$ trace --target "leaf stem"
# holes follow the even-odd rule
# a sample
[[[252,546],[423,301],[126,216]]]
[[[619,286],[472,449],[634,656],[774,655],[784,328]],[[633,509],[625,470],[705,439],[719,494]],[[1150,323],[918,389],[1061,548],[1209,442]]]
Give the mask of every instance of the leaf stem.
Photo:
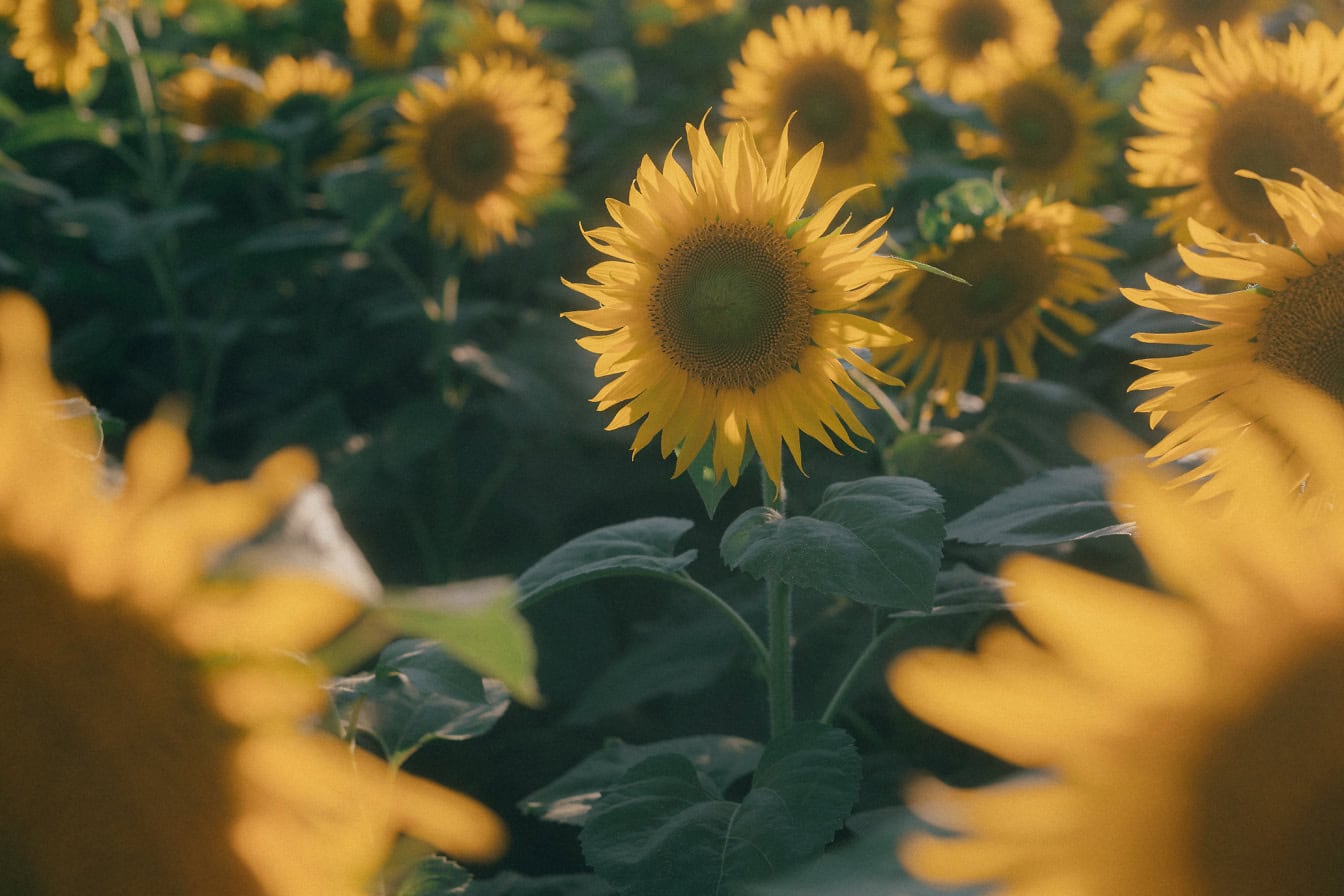
[[[770,664],[770,654],[765,643],[756,632],[737,611],[720,596],[685,573],[669,576],[669,581],[674,581],[694,592],[708,601],[728,618],[740,632],[760,661],[767,666]]]
[[[820,718],[823,723],[832,724],[835,717],[843,707],[862,674],[877,654],[887,643],[893,635],[903,630],[903,626],[890,623],[887,627],[875,633],[863,650],[855,660],[838,686]]]

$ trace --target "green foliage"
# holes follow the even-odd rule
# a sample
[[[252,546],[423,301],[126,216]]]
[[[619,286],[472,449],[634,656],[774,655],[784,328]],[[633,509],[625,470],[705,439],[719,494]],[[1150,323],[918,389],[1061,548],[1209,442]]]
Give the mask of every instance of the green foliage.
[[[832,839],[858,796],[860,761],[851,738],[842,731],[816,723],[802,723],[771,741],[762,753],[749,790],[741,802],[725,799],[722,791],[687,758],[678,754],[655,755],[630,768],[590,809],[581,834],[585,857],[600,875],[617,886],[623,896],[678,896],[689,893],[723,896],[743,892],[744,885],[816,854]]]
[[[417,863],[399,884],[395,892],[395,896],[443,896],[468,892],[467,888],[472,876],[462,867],[440,856],[432,856]]]
[[[1109,535],[1132,533],[1132,524],[1118,523],[1104,492],[1104,480],[1098,468],[1087,466],[1059,468],[1044,471],[1026,482],[1005,490],[950,523],[947,531],[948,537],[967,543],[1017,547],[1034,547]]]
[[[527,606],[555,591],[584,582],[616,576],[641,575],[656,577],[675,577],[695,559],[697,552],[692,550],[674,554],[676,544],[694,524],[688,520],[658,517],[604,527],[576,538],[544,557],[519,576],[518,583],[521,606]]]

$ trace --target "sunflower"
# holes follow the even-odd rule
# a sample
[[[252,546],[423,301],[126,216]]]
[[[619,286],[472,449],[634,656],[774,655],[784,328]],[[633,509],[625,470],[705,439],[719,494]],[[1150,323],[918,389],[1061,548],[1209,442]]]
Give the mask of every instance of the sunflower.
[[[341,100],[349,93],[352,85],[352,76],[349,70],[336,64],[326,55],[299,58],[289,55],[278,55],[268,64],[262,75],[265,97],[274,108],[295,97],[313,97],[331,100]]]
[[[370,69],[385,70],[402,68],[408,65],[416,48],[421,11],[422,0],[345,0],[345,20],[350,40],[350,54],[361,64]]]
[[[1055,64],[1030,70],[1020,67],[1014,79],[982,96],[979,102],[996,133],[986,133],[955,122],[958,147],[970,158],[991,157],[1002,160],[1009,187],[1054,195],[1066,199],[1084,199],[1100,184],[1105,170],[1116,156],[1113,142],[1098,134],[1096,126],[1119,111],[1111,104],[1100,100],[1091,84],[1085,84]]]
[[[470,21],[459,36],[457,55],[472,55],[482,60],[501,55],[519,65],[543,69],[549,75],[553,103],[567,115],[572,110],[573,104],[568,85],[568,67],[555,57],[541,49],[542,31],[535,29],[528,29],[513,12],[505,10],[494,17],[484,10],[474,9]]]
[[[662,44],[668,41],[675,30],[713,17],[725,15],[733,11],[739,6],[740,0],[635,0],[631,5],[632,17],[636,25],[636,42],[646,46]]]
[[[400,173],[404,207],[416,217],[428,208],[430,229],[447,245],[460,240],[473,255],[482,256],[495,250],[499,240],[517,242],[517,223],[531,224],[534,204],[558,186],[568,149],[563,139],[567,116],[554,103],[552,81],[542,69],[519,66],[501,56],[484,63],[472,56],[462,56],[455,69],[445,70],[446,83],[441,85],[425,77],[416,78],[413,90],[401,93],[395,107],[406,120],[389,131],[396,143],[384,153],[389,166]]]
[[[77,93],[91,84],[91,72],[106,65],[108,58],[99,43],[95,33],[100,17],[97,0],[18,0],[13,13],[13,23],[17,30],[9,50],[15,58],[22,60],[38,87]]]
[[[902,843],[901,858],[916,875],[940,884],[988,884],[1016,896],[1069,896],[1322,894],[1344,892],[1344,872],[1338,840],[1344,815],[1344,703],[1344,517],[1290,495],[1292,480],[1276,475],[1276,446],[1263,444],[1247,450],[1227,472],[1252,499],[1216,514],[1207,502],[1190,503],[1130,465],[1110,490],[1116,512],[1136,524],[1137,541],[1160,585],[1154,591],[1037,557],[1012,558],[1002,571],[1022,630],[1003,626],[983,633],[976,657],[944,649],[919,649],[897,658],[887,676],[895,695],[919,717],[1009,762],[1040,772],[979,789],[959,790],[925,779],[907,794],[913,810],[932,824],[962,836],[916,835]],[[1332,400],[1289,382],[1263,391],[1245,406],[1249,417],[1268,417],[1281,436],[1337,476],[1344,451],[1344,416]]]
[[[198,60],[163,84],[162,97],[165,110],[177,116],[185,126],[183,132],[188,139],[203,142],[198,156],[204,162],[235,167],[255,167],[271,163],[279,156],[274,147],[256,140],[227,135],[229,131],[253,128],[265,118],[270,110],[263,79],[223,45],[216,45],[207,61]]]
[[[1031,378],[1037,374],[1034,353],[1038,335],[1069,356],[1076,351],[1071,343],[1048,325],[1049,316],[1079,335],[1093,330],[1092,320],[1071,306],[1108,297],[1115,285],[1103,262],[1119,253],[1093,239],[1108,227],[1099,213],[1064,201],[1046,203],[1033,195],[1018,209],[1000,210],[978,225],[958,223],[944,245],[933,245],[916,259],[963,278],[967,283],[920,271],[900,280],[875,302],[887,324],[914,337],[908,345],[874,351],[874,362],[899,375],[915,369],[909,389],[931,386],[934,399],[950,417],[959,415],[959,394],[965,390],[978,349],[986,366],[981,397],[991,398],[999,370],[999,346],[1002,342],[1016,371]]]
[[[1183,61],[1200,46],[1199,28],[1217,29],[1225,22],[1244,39],[1252,39],[1262,34],[1262,15],[1282,9],[1277,0],[1125,0],[1109,5],[1089,31],[1085,39],[1096,65],[1109,67],[1135,58],[1154,62],[1173,63]]]
[[[137,430],[128,441],[121,487],[111,489],[90,428],[75,429],[52,413],[53,402],[64,397],[47,368],[47,322],[32,299],[9,290],[0,295],[0,709],[12,727],[0,746],[0,892],[69,896],[90,893],[171,893],[183,896],[358,896],[401,830],[467,861],[493,860],[503,850],[504,830],[492,812],[465,796],[403,773],[304,722],[325,704],[318,671],[298,657],[349,624],[359,606],[331,584],[296,573],[263,573],[249,578],[208,576],[208,565],[221,551],[255,534],[316,471],[311,455],[293,448],[272,456],[246,481],[210,485],[188,478],[189,452],[182,429],[162,415]]]
[[[921,87],[932,93],[946,93],[959,102],[970,101],[1003,84],[1013,71],[999,66],[1007,58],[1015,58],[1030,69],[1055,61],[1061,23],[1048,0],[902,0],[898,3],[887,0],[874,10],[880,21],[891,21],[902,57],[914,62]],[[1010,57],[986,55],[986,48],[998,45],[1010,50]]]
[[[584,231],[590,245],[613,259],[588,269],[593,283],[564,283],[601,304],[597,309],[568,312],[564,317],[599,334],[579,339],[579,345],[598,355],[596,376],[618,375],[594,396],[600,412],[621,404],[608,430],[642,421],[631,448],[636,454],[661,430],[661,454],[679,453],[674,476],[684,472],[713,434],[712,465],[736,485],[749,437],[771,480],[781,482],[781,439],[801,469],[800,432],[836,451],[830,432],[855,448],[848,431],[872,439],[847,402],[846,393],[872,408],[874,400],[855,384],[844,363],[884,382],[896,383],[856,353],[863,349],[900,344],[908,338],[890,327],[846,311],[907,267],[908,262],[874,255],[883,242],[882,218],[848,234],[840,226],[826,233],[843,204],[863,187],[852,187],[830,198],[809,218],[798,220],[822,161],[820,145],[788,168],[788,130],[781,131],[772,165],[766,164],[749,129],[741,122],[729,128],[722,157],[715,153],[703,125],[685,127],[691,159],[690,177],[669,152],[661,172],[646,155],[626,202],[607,200],[616,225]]]
[[[1179,247],[1187,267],[1201,276],[1253,284],[1226,294],[1202,294],[1149,276],[1147,289],[1124,289],[1122,294],[1138,305],[1209,322],[1191,332],[1135,334],[1143,342],[1191,347],[1187,354],[1139,361],[1138,365],[1152,372],[1134,381],[1131,390],[1162,390],[1138,406],[1155,427],[1170,413],[1180,420],[1149,453],[1159,464],[1207,451],[1205,459],[1177,481],[1192,481],[1218,473],[1225,464],[1218,450],[1241,434],[1235,411],[1239,391],[1261,378],[1264,367],[1319,388],[1344,406],[1344,226],[1344,196],[1313,176],[1300,172],[1302,186],[1256,177],[1287,234],[1283,245],[1232,241],[1192,220],[1188,227],[1202,254]],[[1225,491],[1219,475],[1204,485],[1208,495]]]
[[[1224,25],[1216,41],[1208,30],[1200,30],[1204,46],[1192,56],[1195,73],[1152,66],[1139,95],[1135,118],[1156,134],[1133,138],[1126,156],[1134,185],[1171,192],[1150,201],[1149,214],[1159,218],[1158,231],[1169,232],[1178,243],[1189,240],[1183,226],[1190,217],[1225,235],[1239,239],[1254,235],[1272,242],[1281,242],[1285,235],[1282,222],[1258,185],[1235,174],[1242,168],[1270,178],[1285,179],[1298,167],[1334,186],[1344,183],[1344,53],[1339,52],[1339,38],[1329,28],[1312,23],[1301,33],[1294,29],[1286,43],[1240,36]]]
[[[773,35],[757,29],[749,33],[741,49],[742,62],[729,62],[733,83],[724,93],[723,117],[746,122],[766,153],[774,151],[773,138],[791,118],[795,137],[804,147],[824,143],[825,150],[814,188],[826,197],[857,183],[890,184],[904,172],[899,157],[909,152],[894,120],[910,105],[899,92],[911,79],[910,69],[896,66],[896,53],[879,45],[876,31],[859,32],[852,27],[848,9],[822,6],[805,10],[792,6],[772,19]],[[874,207],[881,197],[874,191],[867,206]]]

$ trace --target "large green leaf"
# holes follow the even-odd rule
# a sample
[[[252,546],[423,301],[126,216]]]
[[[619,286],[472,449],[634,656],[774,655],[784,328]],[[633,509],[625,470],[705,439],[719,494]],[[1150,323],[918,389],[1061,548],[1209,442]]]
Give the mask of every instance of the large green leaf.
[[[467,896],[616,896],[616,891],[600,878],[591,874],[570,874],[529,877],[509,871],[503,871],[486,878],[473,880],[464,891]]]
[[[1018,547],[1031,547],[1132,532],[1132,525],[1118,522],[1105,495],[1102,473],[1094,466],[1075,466],[1048,470],[995,496],[949,524],[947,533],[949,537],[966,543]]]
[[[763,747],[757,743],[740,737],[705,735],[680,738],[636,746],[614,738],[553,782],[525,797],[519,804],[521,811],[554,822],[582,825],[594,803],[633,767],[656,755],[677,755],[685,758],[720,791],[756,769]]]
[[[527,704],[536,704],[540,699],[535,677],[536,649],[527,623],[516,610],[514,585],[507,578],[493,577],[444,585],[388,592],[384,604],[374,609],[405,634],[431,638],[442,644],[454,657],[484,676],[500,679],[515,698]]]
[[[518,578],[520,606],[527,606],[554,591],[590,580],[626,575],[670,576],[679,573],[695,559],[697,552],[692,549],[675,555],[675,545],[694,524],[689,520],[664,517],[652,517],[601,528],[580,536],[541,558]]]
[[[499,680],[486,680],[451,657],[435,642],[425,638],[394,641],[381,652],[372,671],[336,679],[327,685],[345,733],[354,727],[375,737],[391,763],[400,764],[419,747],[432,740],[464,740],[487,733],[510,705],[507,690]]]
[[[832,840],[858,796],[861,764],[851,738],[844,732],[813,721],[795,726],[774,739],[764,750],[750,790],[741,803],[724,799],[720,789],[687,758],[675,754],[654,756],[633,767],[593,805],[580,837],[585,857],[594,870],[628,896],[728,896],[742,893],[745,885],[816,855]]]
[[[934,580],[939,567],[944,533],[941,497],[925,482],[912,478],[883,476],[833,485],[824,492],[823,499],[810,516],[784,517],[769,508],[759,507],[746,512],[729,526],[720,544],[724,562],[758,578],[772,579],[877,606],[903,609],[930,608],[933,596]]]
[[[471,875],[467,870],[441,856],[430,856],[415,865],[399,885],[396,891],[396,896],[448,896],[467,892],[467,887],[471,880]]]

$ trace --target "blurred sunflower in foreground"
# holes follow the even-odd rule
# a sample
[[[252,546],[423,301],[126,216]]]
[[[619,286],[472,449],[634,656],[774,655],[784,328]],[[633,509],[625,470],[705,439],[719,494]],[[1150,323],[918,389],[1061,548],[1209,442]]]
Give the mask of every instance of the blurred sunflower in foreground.
[[[384,152],[389,167],[399,174],[404,209],[416,217],[428,210],[430,231],[447,246],[460,240],[472,255],[483,256],[495,250],[499,242],[516,243],[518,225],[532,223],[536,203],[559,187],[566,160],[566,109],[555,102],[555,82],[541,68],[525,67],[499,55],[483,62],[469,55],[461,57],[456,68],[443,70],[446,83],[440,84],[426,77],[416,77],[412,90],[400,93],[395,106],[405,121],[389,130],[395,144]]]
[[[107,65],[108,59],[95,34],[100,17],[98,0],[19,0],[13,9],[13,23],[17,30],[10,47],[11,55],[24,62],[38,87],[54,90],[64,89],[74,95],[90,85],[92,72]]]
[[[188,66],[163,84],[161,92],[164,110],[180,119],[183,136],[190,142],[200,144],[199,157],[205,163],[236,167],[259,167],[275,161],[280,154],[274,146],[259,139],[251,139],[230,133],[254,127],[266,118],[271,109],[263,79],[225,46],[217,45],[206,61],[190,57]]]
[[[1284,5],[1277,0],[1120,0],[1107,6],[1085,38],[1096,65],[1107,67],[1122,64],[1133,59],[1163,63],[1182,62],[1201,46],[1200,29],[1218,30],[1224,22],[1248,40],[1261,35],[1263,15],[1281,10]]]
[[[984,632],[975,655],[940,649],[916,650],[898,657],[887,675],[896,697],[922,719],[1009,762],[1040,772],[979,789],[958,790],[927,779],[910,789],[907,801],[918,816],[959,836],[919,833],[901,843],[902,861],[919,877],[942,884],[985,884],[1016,896],[1134,896],[1249,896],[1344,893],[1339,841],[1344,825],[1344,703],[1344,519],[1336,506],[1303,502],[1277,463],[1282,442],[1290,444],[1330,480],[1323,487],[1338,501],[1344,442],[1344,414],[1334,399],[1281,379],[1244,396],[1246,419],[1266,419],[1279,438],[1257,432],[1223,474],[1245,499],[1229,513],[1186,499],[1131,463],[1110,489],[1115,512],[1136,525],[1136,540],[1159,584],[1153,591],[1031,555],[1011,559],[1002,570],[1021,630],[1005,625]]]
[[[1264,190],[1287,235],[1281,246],[1259,241],[1238,242],[1226,238],[1192,220],[1188,226],[1200,253],[1179,247],[1187,267],[1201,276],[1250,284],[1245,288],[1224,294],[1201,293],[1149,277],[1147,289],[1124,289],[1124,296],[1138,305],[1209,322],[1190,332],[1134,334],[1140,342],[1190,347],[1186,354],[1138,361],[1139,366],[1153,371],[1132,383],[1132,390],[1162,390],[1137,407],[1156,426],[1170,414],[1179,421],[1148,453],[1158,462],[1173,461],[1205,451],[1202,461],[1175,481],[1183,483],[1214,475],[1200,490],[1205,494],[1221,493],[1228,487],[1220,473],[1226,465],[1225,448],[1244,434],[1245,424],[1237,411],[1239,391],[1258,381],[1267,369],[1316,387],[1344,407],[1344,196],[1313,176],[1301,172],[1301,186],[1244,174],[1256,188]],[[1285,447],[1280,462],[1293,470],[1298,481],[1309,472]]]
[[[876,31],[859,32],[852,27],[848,9],[822,6],[804,10],[792,5],[785,14],[772,17],[772,34],[756,29],[749,33],[741,49],[742,62],[728,62],[734,83],[724,92],[723,117],[729,121],[745,120],[764,151],[773,153],[775,137],[790,120],[795,139],[805,147],[824,144],[822,163],[813,189],[826,197],[859,182],[887,186],[903,175],[904,167],[899,158],[909,152],[894,119],[910,106],[899,91],[912,79],[910,69],[897,66],[895,52],[879,45]],[[869,193],[866,208],[877,207],[880,193]]]
[[[123,484],[114,490],[96,455],[95,433],[58,418],[52,408],[64,396],[47,369],[47,322],[33,300],[13,292],[0,293],[0,712],[11,726],[0,747],[0,893],[57,895],[173,893],[177,896],[357,896],[382,863],[397,832],[405,832],[466,861],[490,861],[503,851],[505,834],[494,813],[465,796],[406,774],[310,725],[325,703],[319,671],[299,658],[347,625],[359,610],[353,600],[324,581],[293,573],[264,573],[251,578],[211,578],[207,565],[229,546],[254,536],[315,472],[311,456],[293,449],[272,456],[246,481],[209,485],[188,477],[189,451],[182,429],[161,417],[136,430],[127,446]]]
[[[914,371],[907,386],[911,391],[930,388],[932,400],[953,418],[960,413],[959,395],[965,390],[978,353],[984,360],[984,383],[978,394],[987,400],[992,396],[999,370],[999,345],[1005,347],[1014,370],[1027,377],[1036,376],[1035,347],[1040,336],[1069,356],[1076,351],[1066,336],[1056,333],[1047,320],[1052,317],[1077,335],[1093,330],[1093,320],[1070,306],[1107,297],[1116,285],[1103,262],[1119,253],[1094,239],[1108,228],[1099,213],[1064,201],[1047,203],[1032,195],[1020,208],[1000,208],[978,223],[958,222],[944,240],[919,253],[916,259],[963,279],[965,283],[919,270],[897,281],[871,304],[883,322],[913,337],[907,345],[874,350],[873,362],[899,376]]]
[[[1340,53],[1340,38],[1327,27],[1311,22],[1303,32],[1292,31],[1286,43],[1239,35],[1225,24],[1216,40],[1208,30],[1201,30],[1202,48],[1191,56],[1195,73],[1155,66],[1149,69],[1133,116],[1155,134],[1133,138],[1126,159],[1133,169],[1132,183],[1165,192],[1149,202],[1149,215],[1160,218],[1158,232],[1170,232],[1175,242],[1186,242],[1185,221],[1192,218],[1227,236],[1243,239],[1253,235],[1274,243],[1285,238],[1284,227],[1259,185],[1236,174],[1241,168],[1281,181],[1300,168],[1334,187],[1344,183],[1344,53]]]
[[[1003,68],[1003,61],[1014,58],[1029,69],[1055,62],[1061,23],[1049,0],[885,0],[873,10],[883,33],[896,35],[902,57],[915,63],[919,83],[929,93],[945,93],[958,102],[970,101],[1001,85],[1013,75],[1013,67]],[[987,54],[986,49],[997,46],[1009,50],[1008,56]]]
[[[870,365],[857,351],[905,342],[904,334],[847,311],[910,265],[902,260],[874,255],[883,242],[882,218],[848,234],[840,226],[827,232],[845,201],[864,187],[852,187],[830,198],[810,217],[799,220],[821,162],[822,148],[817,145],[789,168],[787,129],[780,133],[777,152],[768,167],[748,128],[740,123],[730,126],[721,158],[715,151],[703,126],[685,126],[691,161],[690,177],[669,151],[661,171],[646,155],[626,202],[607,200],[615,224],[583,232],[592,246],[612,259],[589,268],[590,283],[564,283],[600,303],[597,309],[568,312],[564,317],[599,334],[579,339],[579,345],[596,354],[595,375],[617,375],[594,396],[600,412],[620,404],[608,430],[642,421],[631,448],[639,452],[661,431],[661,456],[679,452],[674,476],[685,471],[712,436],[712,470],[736,485],[749,439],[771,480],[781,483],[783,442],[801,469],[800,432],[837,451],[831,433],[853,448],[850,432],[872,439],[847,402],[850,396],[872,408],[875,401],[854,382],[845,363],[885,383],[898,382]]]
[[[1101,182],[1105,170],[1117,156],[1113,142],[1098,132],[1098,125],[1119,111],[1111,104],[1100,100],[1091,84],[1083,83],[1070,73],[1055,64],[1033,69],[1016,66],[1016,75],[978,100],[994,130],[989,134],[954,121],[958,146],[968,158],[992,157],[1002,161],[1007,185],[1011,188],[1055,196],[1062,199],[1084,200]],[[1015,64],[1006,60],[1002,64],[1004,71],[1013,71]],[[996,49],[986,53],[1007,52]]]

